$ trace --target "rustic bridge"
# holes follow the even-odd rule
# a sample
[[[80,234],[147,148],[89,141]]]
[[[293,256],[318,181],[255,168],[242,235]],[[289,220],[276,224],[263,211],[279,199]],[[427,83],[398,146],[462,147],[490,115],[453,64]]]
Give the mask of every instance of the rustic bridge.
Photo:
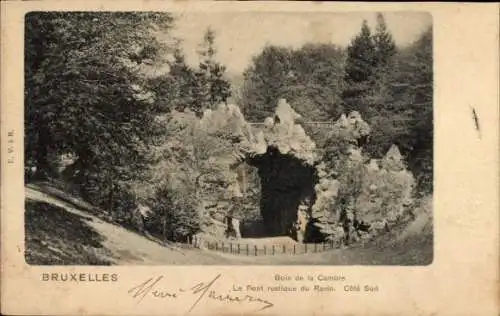
[[[304,122],[297,122],[298,125],[313,126],[329,127],[333,127],[335,123],[335,121],[308,121]],[[263,122],[248,122],[249,125],[254,126],[262,126],[266,124]]]
[[[238,186],[236,190],[239,197],[245,199],[251,196],[248,189],[259,186],[260,196],[260,203],[255,204],[255,208],[259,208],[264,219],[263,224],[266,236],[276,236],[289,235],[291,227],[297,220],[297,211],[301,200],[305,196],[314,196],[313,192],[317,179],[314,167],[302,164],[297,158],[279,154],[276,149],[268,149],[267,154],[246,159],[244,163],[236,165],[233,170],[237,175]],[[323,138],[317,133],[328,132],[334,128],[336,121],[299,121],[295,123],[302,127],[312,140],[316,142]],[[267,122],[250,122],[248,123],[255,132],[265,127]],[[235,213],[233,218],[241,218],[241,214]],[[238,157],[244,156],[239,151],[234,155]],[[305,204],[313,202],[309,199]],[[260,179],[256,181],[257,175]]]

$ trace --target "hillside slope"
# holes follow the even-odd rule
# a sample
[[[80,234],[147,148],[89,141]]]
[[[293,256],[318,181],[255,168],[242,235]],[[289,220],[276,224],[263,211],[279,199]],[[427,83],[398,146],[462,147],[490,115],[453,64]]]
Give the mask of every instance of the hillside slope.
[[[176,248],[172,245],[165,245],[151,238],[146,237],[104,220],[55,196],[44,193],[32,187],[26,189],[26,261],[31,264],[47,264],[70,265],[74,264],[93,265],[102,265],[171,264],[222,263],[226,260],[216,256],[193,250],[189,250],[189,256],[184,250]]]
[[[273,264],[368,265],[423,265],[431,263],[433,246],[432,235],[432,227],[429,228],[429,220],[424,213],[409,226],[399,229],[367,246],[358,246],[346,249],[338,249],[322,253],[301,255],[285,255],[248,257],[194,249],[181,249],[172,244],[166,244],[149,236],[145,236],[104,220],[90,205],[63,192],[47,188],[41,185],[30,185],[26,190],[26,209],[25,213],[26,233],[26,259],[28,264],[43,265],[125,265],[218,264],[222,265],[233,264],[243,265],[262,264]]]

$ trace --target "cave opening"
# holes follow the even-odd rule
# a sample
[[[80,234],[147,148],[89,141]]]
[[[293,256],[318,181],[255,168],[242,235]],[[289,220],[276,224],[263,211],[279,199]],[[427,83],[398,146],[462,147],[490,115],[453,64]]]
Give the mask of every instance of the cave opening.
[[[318,181],[318,178],[314,167],[306,164],[302,161],[292,155],[280,153],[278,149],[270,146],[264,154],[247,158],[245,162],[248,166],[253,167],[257,174],[260,181],[260,191],[259,202],[260,220],[254,221],[259,229],[242,230],[242,238],[255,237],[264,237],[291,236],[293,233],[292,227],[300,224],[302,233],[305,233],[307,222],[307,218],[301,218],[301,215],[306,215],[314,203],[316,198],[314,187]],[[302,211],[299,215],[299,209]]]

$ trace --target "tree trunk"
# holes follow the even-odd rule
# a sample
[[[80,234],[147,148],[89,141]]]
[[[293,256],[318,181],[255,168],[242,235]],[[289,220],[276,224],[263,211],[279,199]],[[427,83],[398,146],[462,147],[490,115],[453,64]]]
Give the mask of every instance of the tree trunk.
[[[167,214],[163,215],[162,222],[162,231],[163,241],[167,241],[166,230],[167,221],[166,219],[166,215]]]
[[[36,170],[34,178],[38,180],[47,180],[49,176],[50,170],[50,165],[48,159],[48,152],[49,140],[47,136],[47,133],[43,128],[38,131],[38,140],[37,145],[35,151]]]
[[[114,218],[118,217],[115,215],[117,215],[113,207],[114,191],[114,186],[113,181],[110,177],[108,180],[109,186],[109,190],[107,206],[108,211],[111,215],[112,213]]]

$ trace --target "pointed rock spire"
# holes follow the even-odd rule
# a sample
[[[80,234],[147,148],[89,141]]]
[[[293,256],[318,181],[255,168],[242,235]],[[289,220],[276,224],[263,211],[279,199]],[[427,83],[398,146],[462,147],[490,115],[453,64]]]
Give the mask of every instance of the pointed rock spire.
[[[384,168],[393,171],[400,171],[404,169],[404,165],[403,158],[398,147],[397,146],[393,144],[388,151],[382,160],[382,164]]]

